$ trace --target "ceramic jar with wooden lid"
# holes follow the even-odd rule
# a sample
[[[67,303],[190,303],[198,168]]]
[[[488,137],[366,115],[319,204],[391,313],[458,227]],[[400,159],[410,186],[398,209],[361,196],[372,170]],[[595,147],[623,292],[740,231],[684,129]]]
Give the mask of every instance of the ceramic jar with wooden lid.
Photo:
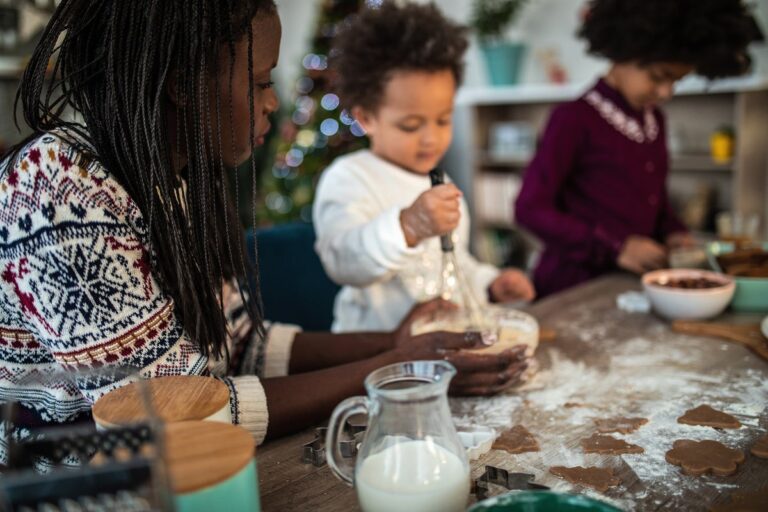
[[[143,380],[132,383],[114,390],[100,398],[93,406],[93,416],[98,428],[106,429],[147,420],[147,396],[155,414],[166,423],[191,420],[200,420],[215,421],[232,424],[229,397],[229,388],[221,381],[210,377],[194,376],[169,376]],[[142,386],[146,386],[146,392],[142,390]]]
[[[260,510],[257,475],[255,461],[255,441],[248,431],[238,426],[208,421],[187,421],[167,424],[165,428],[165,459],[176,508],[180,512],[206,512],[220,510],[231,512],[250,512]]]

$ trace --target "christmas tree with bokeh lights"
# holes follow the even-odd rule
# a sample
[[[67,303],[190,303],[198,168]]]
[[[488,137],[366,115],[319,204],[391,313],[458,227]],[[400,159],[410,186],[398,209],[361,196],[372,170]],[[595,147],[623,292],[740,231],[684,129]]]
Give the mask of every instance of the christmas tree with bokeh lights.
[[[336,157],[366,146],[368,142],[361,127],[340,104],[338,96],[333,92],[331,74],[328,68],[328,58],[334,34],[338,25],[365,5],[375,3],[370,0],[323,0],[315,32],[311,42],[311,48],[302,61],[302,72],[294,87],[293,100],[279,125],[276,136],[270,143],[275,155],[274,164],[264,170],[259,182],[258,220],[262,223],[277,223],[297,221],[311,222],[311,207],[317,182],[321,173]]]

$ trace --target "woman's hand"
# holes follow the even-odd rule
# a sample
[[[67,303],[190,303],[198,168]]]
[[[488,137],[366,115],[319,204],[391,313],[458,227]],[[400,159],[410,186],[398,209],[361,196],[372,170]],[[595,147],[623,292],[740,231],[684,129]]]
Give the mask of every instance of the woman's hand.
[[[478,354],[467,350],[486,347],[479,332],[465,332],[461,333],[440,331],[411,336],[411,325],[418,319],[433,316],[441,311],[457,309],[455,305],[442,299],[436,299],[415,306],[393,334],[393,352],[399,361],[420,360],[445,360],[453,364],[459,372],[451,384],[451,393],[457,395],[491,395],[497,393],[518,382],[528,365],[525,355],[525,346],[516,347],[498,354]]]

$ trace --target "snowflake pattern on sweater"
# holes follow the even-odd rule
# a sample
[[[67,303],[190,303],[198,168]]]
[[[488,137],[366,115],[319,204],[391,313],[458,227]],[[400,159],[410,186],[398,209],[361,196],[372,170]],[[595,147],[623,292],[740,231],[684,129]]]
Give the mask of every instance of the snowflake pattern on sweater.
[[[12,399],[37,412],[46,422],[65,422],[89,409],[98,397],[138,377],[119,377],[109,371],[101,374],[92,370],[115,367],[132,367],[143,377],[209,373],[209,369],[232,373],[231,368],[203,357],[175,317],[173,301],[159,286],[151,271],[149,252],[149,234],[141,212],[122,187],[98,162],[88,162],[57,134],[45,134],[27,145],[15,163],[0,163],[0,401]],[[265,357],[265,344],[254,335],[237,293],[225,286],[225,314],[230,322],[230,348],[249,360],[240,362],[258,375]],[[238,422],[250,423],[255,436],[262,437],[266,427],[266,402],[257,376],[223,377],[232,392],[233,419]],[[259,395],[251,412],[259,418],[244,418],[243,400],[253,402],[253,394]],[[61,371],[68,372],[73,378],[61,378]]]

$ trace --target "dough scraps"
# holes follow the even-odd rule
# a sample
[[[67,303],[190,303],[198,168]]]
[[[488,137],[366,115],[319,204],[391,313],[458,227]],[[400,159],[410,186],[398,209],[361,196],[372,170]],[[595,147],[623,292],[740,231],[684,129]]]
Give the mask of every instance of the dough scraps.
[[[591,467],[583,467],[579,466],[573,467],[556,466],[549,468],[551,473],[572,483],[587,486],[595,489],[601,492],[605,492],[611,487],[617,486],[621,483],[620,479],[614,476],[613,470],[609,468]]]

